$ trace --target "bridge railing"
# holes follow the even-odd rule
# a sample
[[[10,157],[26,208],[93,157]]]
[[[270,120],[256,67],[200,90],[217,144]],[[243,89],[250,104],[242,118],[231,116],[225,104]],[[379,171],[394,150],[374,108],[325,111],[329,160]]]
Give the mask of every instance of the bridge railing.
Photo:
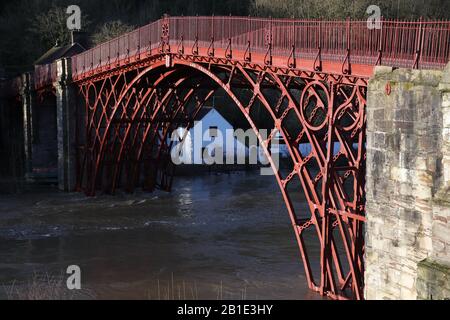
[[[421,68],[442,68],[450,60],[450,21],[409,21],[387,20],[382,21],[381,28],[368,29],[367,21],[332,21],[281,19],[224,16],[199,16],[195,17],[166,17],[90,49],[71,58],[74,78],[87,73],[110,68],[132,60],[141,59],[161,51],[175,53],[183,49],[184,54],[196,54],[195,47],[208,48],[208,54],[214,55],[217,49],[221,49],[222,57],[235,50],[263,55],[266,62],[271,63],[271,56],[285,58],[286,64],[279,67],[295,67],[295,61],[300,59],[313,61],[310,66],[319,71],[322,61],[336,61],[342,63],[342,72],[351,73],[350,64],[375,65],[386,65],[398,67]]]
[[[35,89],[39,89],[43,88],[52,84],[56,81],[57,75],[57,69],[56,62],[51,63],[43,65],[37,65],[35,66],[34,77],[34,83]]]
[[[72,75],[76,75],[91,71],[95,69],[106,67],[113,67],[121,62],[137,56],[142,58],[152,50],[160,46],[161,30],[161,19],[150,24],[146,25],[126,34],[108,41],[82,53],[72,57]]]

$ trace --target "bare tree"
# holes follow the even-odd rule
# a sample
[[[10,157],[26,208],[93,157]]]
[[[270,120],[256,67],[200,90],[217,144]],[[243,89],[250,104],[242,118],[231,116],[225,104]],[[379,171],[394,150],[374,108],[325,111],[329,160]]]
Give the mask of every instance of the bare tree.
[[[123,23],[119,20],[104,23],[92,37],[92,42],[93,40],[94,45],[104,42],[119,36],[125,33],[132,31],[135,27]]]
[[[48,12],[38,14],[32,21],[30,30],[29,31],[36,35],[41,41],[43,46],[48,48],[58,42],[62,45],[68,44],[70,39],[69,32],[66,25],[67,16],[65,8],[57,7],[53,6]]]
[[[450,2],[446,0],[348,0],[350,1],[334,0],[319,1],[313,0],[280,0],[276,1],[270,0],[252,0],[250,11],[252,15],[261,16],[286,17],[309,18],[342,19],[349,17],[353,19],[363,19],[367,18],[366,11],[367,7],[372,4],[377,5],[381,8],[382,15],[386,18],[416,19],[420,17],[435,19],[438,18],[450,18]]]

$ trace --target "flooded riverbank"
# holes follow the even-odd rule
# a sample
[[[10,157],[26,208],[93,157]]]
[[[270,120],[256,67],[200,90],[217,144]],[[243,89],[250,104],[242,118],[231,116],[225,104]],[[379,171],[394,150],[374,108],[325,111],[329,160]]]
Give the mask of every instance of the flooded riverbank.
[[[29,285],[35,275],[49,274],[63,276],[68,265],[80,265],[82,287],[89,291],[89,297],[100,299],[314,299],[321,298],[308,290],[298,249],[283,200],[273,176],[260,176],[259,171],[176,177],[172,194],[164,192],[108,195],[89,198],[79,193],[63,193],[50,186],[34,187],[20,194],[0,196],[0,274],[0,298],[11,298],[6,289],[13,285],[20,288]],[[296,205],[306,209],[305,204],[300,203]]]

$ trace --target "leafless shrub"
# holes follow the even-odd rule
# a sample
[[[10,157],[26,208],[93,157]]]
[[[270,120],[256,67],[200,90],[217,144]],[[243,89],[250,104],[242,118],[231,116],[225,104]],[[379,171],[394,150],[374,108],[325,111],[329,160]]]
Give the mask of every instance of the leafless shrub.
[[[73,290],[67,289],[65,277],[62,274],[57,276],[51,275],[47,273],[34,273],[33,276],[29,282],[23,284],[19,284],[14,280],[12,284],[3,286],[6,296],[8,300],[77,300],[94,299],[95,297],[94,293],[89,289]]]

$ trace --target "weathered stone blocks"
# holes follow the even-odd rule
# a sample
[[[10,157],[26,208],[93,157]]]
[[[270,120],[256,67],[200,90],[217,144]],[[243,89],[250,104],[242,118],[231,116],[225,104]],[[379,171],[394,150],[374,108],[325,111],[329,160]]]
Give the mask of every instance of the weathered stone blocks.
[[[367,214],[366,237],[366,256],[365,291],[367,299],[404,299],[431,298],[431,291],[436,299],[446,298],[446,290],[441,290],[435,286],[448,287],[449,277],[447,271],[450,264],[450,201],[449,197],[450,177],[450,63],[446,70],[442,71],[395,69],[388,67],[377,67],[373,78],[369,81],[367,103],[367,146],[366,201]],[[385,89],[388,84],[392,87],[388,95]]]

